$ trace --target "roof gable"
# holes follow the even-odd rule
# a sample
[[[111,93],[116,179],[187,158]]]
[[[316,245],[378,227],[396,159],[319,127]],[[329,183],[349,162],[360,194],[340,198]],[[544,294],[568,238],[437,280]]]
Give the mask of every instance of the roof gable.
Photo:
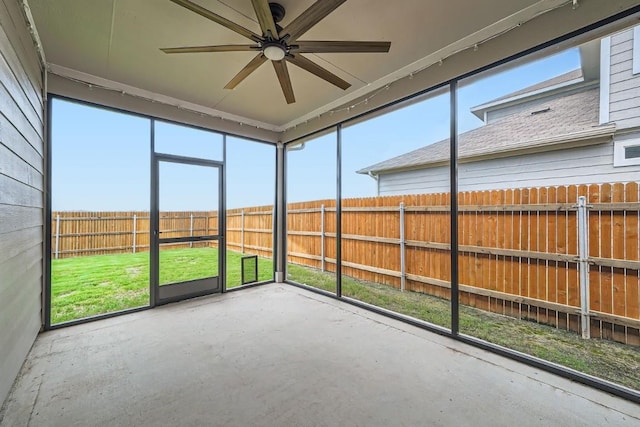
[[[508,104],[525,102],[534,97],[546,97],[558,92],[564,91],[584,81],[583,74],[581,69],[577,69],[548,80],[538,83],[495,99],[474,107],[470,111],[483,121],[486,112],[503,108]]]

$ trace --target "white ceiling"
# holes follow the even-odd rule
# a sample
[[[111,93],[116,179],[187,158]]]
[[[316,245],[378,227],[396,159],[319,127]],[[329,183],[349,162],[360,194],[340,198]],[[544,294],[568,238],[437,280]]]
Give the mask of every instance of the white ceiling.
[[[164,47],[222,44],[246,44],[250,41],[232,31],[166,0],[28,0],[48,63],[57,74],[64,74],[88,81],[95,79],[117,85],[137,88],[150,97],[169,97],[209,111],[218,111],[279,132],[307,116],[327,111],[334,105],[345,103],[424,66],[425,62],[480,42],[551,8],[566,5],[568,0],[348,0],[304,35],[299,40],[359,40],[392,41],[390,53],[328,54],[307,54],[310,59],[352,84],[351,88],[344,91],[290,64],[289,69],[297,102],[287,106],[272,65],[267,62],[232,91],[222,88],[256,53],[250,52],[208,53],[166,55],[158,49]],[[261,32],[249,0],[192,0],[200,5],[257,33]],[[285,26],[312,4],[315,0],[278,0],[286,9],[286,16],[281,25]]]

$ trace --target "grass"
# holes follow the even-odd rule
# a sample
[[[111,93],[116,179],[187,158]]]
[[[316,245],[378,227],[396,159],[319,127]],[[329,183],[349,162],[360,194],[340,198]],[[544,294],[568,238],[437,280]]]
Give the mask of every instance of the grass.
[[[148,305],[149,301],[149,252],[132,254],[100,255],[52,260],[52,286],[51,323],[54,324],[71,320]],[[160,251],[160,283],[172,283],[217,275],[217,267],[218,253],[216,248],[186,248]],[[227,251],[227,288],[240,286],[241,279],[240,260],[242,255],[235,252]],[[272,264],[270,260],[259,258],[259,280],[267,280],[272,278]]]
[[[465,306],[460,306],[460,332],[598,377],[635,389],[640,391],[640,348],[599,339],[584,340],[575,333],[540,324],[488,312]],[[448,300],[414,292],[401,292],[390,286],[361,281],[343,275],[342,282],[342,295],[445,327],[450,327],[450,304]],[[288,273],[291,280],[335,293],[335,274],[322,272],[308,268],[290,264]]]

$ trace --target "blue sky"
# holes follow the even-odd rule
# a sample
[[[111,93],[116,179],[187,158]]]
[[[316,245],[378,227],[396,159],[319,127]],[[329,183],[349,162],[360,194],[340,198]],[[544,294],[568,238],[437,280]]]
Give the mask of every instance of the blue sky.
[[[148,119],[55,99],[53,108],[52,145],[52,210],[113,211],[148,211],[150,203],[150,123]],[[236,207],[272,204],[275,185],[275,149],[273,145],[257,143],[230,136],[227,140],[227,207]],[[189,168],[163,163],[160,172],[160,207],[169,210],[211,210],[217,195],[217,182],[211,182],[215,177],[215,171],[197,167]],[[214,133],[157,121],[155,138],[157,152],[222,161],[222,136]]]
[[[150,121],[139,117],[55,99],[53,109],[52,132],[52,210],[125,211],[149,209],[150,170]],[[358,169],[446,138],[449,131],[449,96],[445,93],[352,126],[343,126],[343,197],[367,197],[376,195],[376,183],[372,178],[354,173]],[[459,91],[459,126],[461,133],[479,126],[483,123],[469,111],[472,107],[579,67],[580,60],[577,48],[499,73],[494,72],[465,86],[462,81]],[[272,204],[275,182],[275,150],[273,146],[231,137],[227,139],[227,208]],[[303,150],[292,152],[288,155],[288,200],[292,202],[335,197],[336,149],[335,132],[307,142]],[[175,168],[165,168],[161,179],[161,205],[166,210],[209,210],[217,193],[206,186],[212,171],[192,169],[188,172],[180,172]],[[222,136],[213,133],[157,121],[156,134],[156,151],[218,160],[222,159]]]

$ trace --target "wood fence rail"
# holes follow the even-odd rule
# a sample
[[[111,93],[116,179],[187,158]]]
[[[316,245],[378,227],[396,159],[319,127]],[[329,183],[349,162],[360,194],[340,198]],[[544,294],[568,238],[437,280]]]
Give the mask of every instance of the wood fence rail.
[[[578,332],[585,336],[600,337],[640,345],[640,220],[639,183],[628,183],[467,192],[459,193],[459,274],[461,303]],[[443,193],[342,200],[342,273],[351,277],[390,285],[402,290],[421,292],[445,298],[450,298],[450,196]],[[59,257],[149,250],[149,212],[53,212],[53,257]],[[288,205],[288,257],[290,262],[335,272],[336,254],[336,200],[322,200]],[[269,206],[227,210],[227,244],[230,249],[270,257],[273,252],[273,208]],[[217,227],[217,212],[162,213],[172,230],[184,233]]]

